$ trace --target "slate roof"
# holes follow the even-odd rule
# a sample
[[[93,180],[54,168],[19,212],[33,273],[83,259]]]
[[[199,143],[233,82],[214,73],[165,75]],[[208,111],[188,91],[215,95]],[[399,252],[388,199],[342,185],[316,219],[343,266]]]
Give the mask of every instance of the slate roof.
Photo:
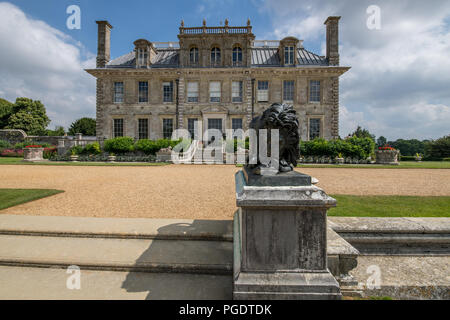
[[[260,47],[256,48],[252,48],[252,67],[281,67],[281,60],[276,47]],[[156,57],[152,60],[152,68],[177,68],[179,65],[179,49],[158,49]],[[310,52],[303,48],[297,50],[298,66],[328,66],[328,62],[326,58]],[[134,51],[108,62],[107,68],[134,68],[136,63],[135,59],[135,55]]]

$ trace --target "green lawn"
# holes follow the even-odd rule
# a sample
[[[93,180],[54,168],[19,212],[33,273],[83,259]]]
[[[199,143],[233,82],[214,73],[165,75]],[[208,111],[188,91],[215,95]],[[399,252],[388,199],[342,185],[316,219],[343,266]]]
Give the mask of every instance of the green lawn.
[[[0,157],[0,165],[39,165],[62,166],[162,166],[170,164],[168,163],[148,163],[144,162],[128,163],[114,162],[116,163],[98,162],[61,162],[51,161],[41,162],[37,163],[23,162],[23,158],[16,158]]]
[[[450,169],[450,162],[446,161],[440,161],[442,162],[434,161],[436,162],[430,161],[425,162],[400,162],[399,165],[387,165],[365,164],[345,164],[341,165],[325,164],[301,164],[297,166],[300,168],[355,168],[388,169]]]
[[[0,189],[0,210],[1,210],[18,205],[50,196],[64,192],[60,190],[44,189]]]
[[[338,206],[329,210],[328,213],[331,216],[373,217],[450,217],[450,196],[436,197],[399,196],[361,196],[339,195],[332,195],[338,202]]]

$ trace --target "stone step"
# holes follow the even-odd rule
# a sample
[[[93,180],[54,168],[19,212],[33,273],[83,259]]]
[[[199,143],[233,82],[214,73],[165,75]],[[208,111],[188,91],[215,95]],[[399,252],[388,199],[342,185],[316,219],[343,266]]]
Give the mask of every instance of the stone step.
[[[87,238],[23,236],[24,235],[0,235],[0,265],[6,266],[39,267],[67,267],[73,265],[79,266],[81,269],[119,271],[129,271],[171,273],[209,274],[227,275],[232,273],[233,244],[231,242],[217,241],[134,239]]]
[[[61,217],[39,216],[0,215],[0,235],[50,236],[55,237],[111,238],[122,239],[148,239],[171,240],[193,240],[224,241],[233,242],[232,227],[232,221],[224,220],[154,219],[99,218],[83,217]]]
[[[167,300],[232,300],[232,276],[226,275],[180,274],[103,271],[87,270],[82,269],[80,273],[80,290],[67,289],[67,281],[72,274],[68,274],[66,269],[16,267],[0,266],[0,300],[27,300],[31,299],[48,300]]]

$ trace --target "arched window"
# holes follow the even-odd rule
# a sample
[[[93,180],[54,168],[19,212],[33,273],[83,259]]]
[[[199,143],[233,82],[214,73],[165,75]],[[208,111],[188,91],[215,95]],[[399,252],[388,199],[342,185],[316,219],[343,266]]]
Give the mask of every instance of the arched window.
[[[233,47],[232,60],[233,66],[241,66],[242,64],[242,49],[239,47],[235,47],[234,49]]]
[[[194,47],[190,49],[190,63],[191,65],[195,65],[199,63],[199,49],[196,47]]]
[[[213,47],[211,50],[211,65],[220,65],[221,59],[221,53],[220,48],[216,47]]]

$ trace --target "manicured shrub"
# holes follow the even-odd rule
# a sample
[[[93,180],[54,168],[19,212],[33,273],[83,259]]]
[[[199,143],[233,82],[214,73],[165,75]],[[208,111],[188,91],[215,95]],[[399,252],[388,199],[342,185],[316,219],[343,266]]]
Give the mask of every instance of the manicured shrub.
[[[371,155],[375,148],[375,144],[374,140],[368,137],[361,138],[354,136],[350,137],[345,140],[354,146],[358,146],[361,150],[358,149],[357,152],[355,149],[355,152],[360,153],[360,158],[362,159],[366,159]]]
[[[84,149],[82,146],[74,146],[70,148],[67,153],[69,154],[67,155],[78,155],[82,154],[82,153]]]
[[[368,138],[360,138],[354,137],[344,140],[334,140],[328,141],[324,139],[320,138],[310,141],[300,142],[300,151],[302,156],[325,157],[336,158],[340,153],[343,157],[347,157],[361,159],[367,159],[373,152],[375,145],[372,139]]]
[[[105,141],[104,146],[104,150],[108,152],[118,154],[122,154],[133,151],[134,149],[134,142],[133,138],[129,137],[118,137],[116,138],[110,139]]]
[[[100,146],[101,145],[97,142],[94,143],[90,144],[89,144],[84,147],[82,151],[82,154],[87,155],[97,155],[102,153]]]
[[[148,139],[141,139],[135,143],[134,147],[136,151],[140,151],[147,155],[154,155],[158,150],[159,152],[158,144],[157,146],[156,142]]]

